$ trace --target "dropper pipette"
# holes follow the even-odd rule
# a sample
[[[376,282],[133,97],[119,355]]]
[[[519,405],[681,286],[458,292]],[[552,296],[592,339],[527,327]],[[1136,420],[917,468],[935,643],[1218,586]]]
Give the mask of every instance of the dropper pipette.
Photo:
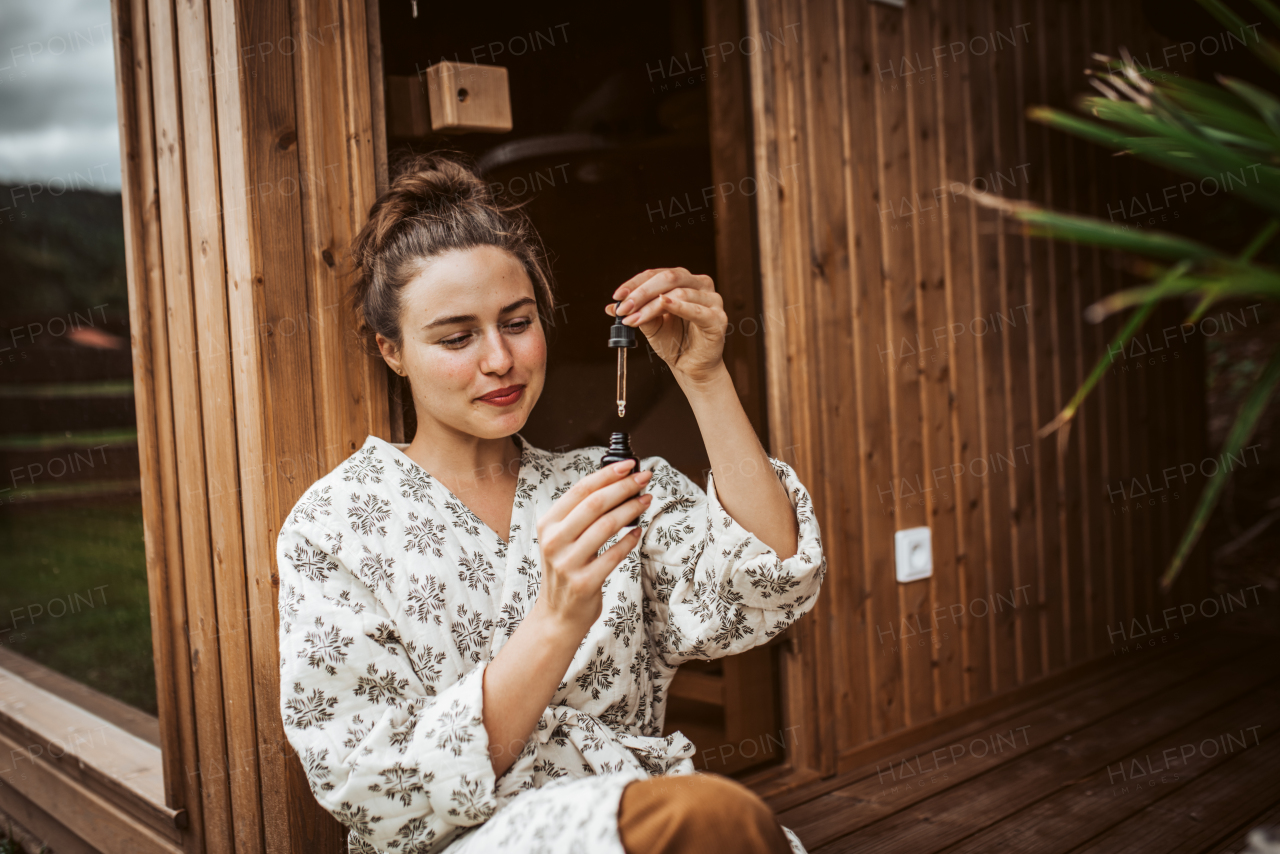
[[[618,414],[621,419],[625,414],[626,400],[626,349],[637,346],[635,328],[623,324],[620,317],[616,313],[621,300],[615,300],[615,320],[610,329],[609,347],[618,348],[616,399],[618,410]]]
[[[626,398],[626,348],[621,346],[618,350],[617,386],[616,397],[619,417],[625,416]]]

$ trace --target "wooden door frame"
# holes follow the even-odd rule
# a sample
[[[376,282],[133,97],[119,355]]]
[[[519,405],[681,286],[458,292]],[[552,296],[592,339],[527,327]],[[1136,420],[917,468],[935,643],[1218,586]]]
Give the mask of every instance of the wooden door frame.
[[[283,733],[279,696],[275,538],[282,520],[306,486],[358,449],[367,434],[388,435],[384,366],[355,347],[345,294],[348,268],[343,255],[373,200],[376,185],[365,0],[295,0],[261,4],[246,0],[114,0],[128,282],[139,430],[145,538],[167,806],[190,816],[183,840],[187,852],[344,852],[347,833],[319,806]]]

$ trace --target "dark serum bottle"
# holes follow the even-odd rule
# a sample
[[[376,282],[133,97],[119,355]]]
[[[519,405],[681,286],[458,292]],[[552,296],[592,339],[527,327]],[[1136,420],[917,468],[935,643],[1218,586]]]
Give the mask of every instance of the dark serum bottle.
[[[600,465],[601,469],[613,464],[627,460],[631,460],[635,463],[629,474],[636,474],[639,470],[639,460],[631,450],[629,432],[612,432],[606,454],[602,457]],[[640,517],[638,516],[623,527],[629,527],[639,524]]]

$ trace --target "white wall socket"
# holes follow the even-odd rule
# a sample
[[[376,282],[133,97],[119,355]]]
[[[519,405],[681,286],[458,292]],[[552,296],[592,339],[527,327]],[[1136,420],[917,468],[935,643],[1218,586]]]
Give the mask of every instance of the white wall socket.
[[[931,577],[932,569],[931,534],[927,526],[900,530],[895,533],[895,560],[897,581],[904,583]]]

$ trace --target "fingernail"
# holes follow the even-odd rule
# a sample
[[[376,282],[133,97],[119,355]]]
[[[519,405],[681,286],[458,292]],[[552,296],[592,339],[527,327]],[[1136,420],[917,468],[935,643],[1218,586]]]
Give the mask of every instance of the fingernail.
[[[641,505],[648,505],[652,500],[652,495],[644,494],[640,496]]]
[[[633,466],[633,462],[629,460],[625,460],[614,464],[613,469],[616,472],[622,474],[630,470]]]
[[[652,472],[648,471],[643,471],[635,474],[634,478],[637,483],[643,483],[647,478],[651,476]]]
[[[618,308],[619,313],[624,314],[630,313],[634,307],[634,302],[630,299],[625,299]]]

